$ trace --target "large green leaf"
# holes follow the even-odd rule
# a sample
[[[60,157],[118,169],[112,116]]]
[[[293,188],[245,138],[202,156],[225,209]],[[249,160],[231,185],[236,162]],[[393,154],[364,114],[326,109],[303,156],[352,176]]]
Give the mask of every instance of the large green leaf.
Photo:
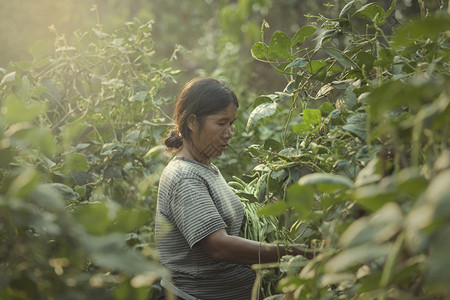
[[[247,125],[247,130],[250,130],[258,120],[273,115],[276,111],[277,107],[277,103],[275,102],[265,102],[255,108],[251,113],[248,120]]]
[[[85,204],[78,207],[74,214],[75,218],[79,224],[83,225],[86,231],[91,234],[97,235],[101,235],[106,233],[111,224],[111,221],[109,217],[109,209],[107,205],[103,203],[97,203],[93,204]]]
[[[321,34],[315,39],[319,41],[317,42],[314,50],[316,52],[321,48],[324,41],[328,39],[337,37],[339,34],[340,33],[336,30],[332,29],[333,30],[327,30],[321,33]]]
[[[42,114],[45,109],[45,105],[41,103],[36,102],[32,102],[28,103],[25,101],[19,99],[13,94],[9,94],[6,98],[3,103],[3,107],[4,107],[2,111],[6,113],[6,121],[10,123],[10,124],[14,123],[31,121],[39,115]]]
[[[381,25],[385,22],[385,12],[383,8],[377,4],[375,3],[369,3],[356,11],[355,14],[362,18],[366,19],[370,21],[374,21],[376,24]]]
[[[349,269],[349,268],[357,265],[361,265],[380,258],[386,257],[390,251],[392,246],[391,244],[378,245],[370,244],[365,244],[360,246],[344,250],[334,257],[328,261],[325,265],[325,270],[328,272],[340,272]]]
[[[251,50],[252,56],[257,59],[262,59],[266,57],[268,49],[267,45],[261,42],[258,42],[254,44]]]
[[[306,175],[299,179],[299,185],[304,186],[310,186],[314,187],[317,191],[329,193],[344,189],[349,189],[353,188],[353,182],[345,176],[325,173],[314,173]]]
[[[314,125],[319,124],[322,118],[322,116],[321,111],[317,109],[305,109],[303,112],[303,121],[305,124]]]
[[[379,209],[388,202],[395,200],[397,192],[394,188],[390,188],[385,186],[378,185],[377,183],[373,185],[369,185],[357,188],[353,192],[353,198],[360,204],[364,207],[371,211],[375,211]]]
[[[287,207],[288,207],[284,201],[276,201],[278,202],[271,203],[266,205],[258,210],[258,216],[277,216],[281,215],[286,211]]]
[[[149,222],[152,218],[153,212],[148,210],[140,209],[132,209],[130,210],[122,209],[117,212],[113,222],[110,228],[111,231],[119,231],[125,233],[129,232]]]
[[[51,51],[50,50],[49,43],[44,40],[37,40],[29,49],[29,51],[35,60],[37,60],[42,58],[45,56],[49,55]]]
[[[361,51],[356,56],[356,62],[360,68],[364,68],[365,71],[370,73],[370,72],[373,68],[374,61],[376,60],[376,57],[370,53],[369,52]]]
[[[310,124],[300,123],[302,124],[298,124],[294,125],[292,129],[294,133],[301,134],[306,132],[313,128]]]
[[[446,294],[450,293],[450,288],[448,284],[448,278],[450,278],[450,257],[448,254],[450,247],[450,226],[447,221],[447,224],[442,228],[434,233],[435,235],[430,248],[430,255],[428,256],[426,278],[426,286],[437,292],[435,293]]]
[[[291,40],[291,47],[302,44],[305,40],[308,37],[312,35],[316,32],[316,28],[313,26],[307,25],[309,26],[304,26],[299,29]]]
[[[61,183],[47,183],[49,184],[44,184],[39,187],[39,191],[51,190],[59,194],[62,199],[69,201],[73,201],[79,198],[79,194],[74,191],[73,189],[66,185]],[[52,201],[55,202],[55,207],[56,205],[56,200]]]
[[[67,171],[86,171],[90,169],[89,165],[84,155],[79,153],[72,153],[67,156],[65,161],[64,162],[64,169]]]
[[[2,86],[9,82],[15,81],[16,77],[16,72],[14,71],[12,72],[11,72],[5,75],[2,79],[0,83],[0,86]]]
[[[309,63],[306,60],[300,57],[295,59],[284,68],[287,69],[293,67],[300,67],[300,68],[304,67]]]
[[[166,270],[165,270],[158,264],[150,261],[135,251],[126,248],[124,241],[126,236],[116,233],[103,236],[95,236],[85,235],[83,239],[84,244],[84,248],[92,259],[95,264],[108,270],[111,270],[123,272],[127,274],[133,274],[152,273],[156,276],[164,276],[168,275]]]
[[[420,100],[423,90],[421,87],[416,87],[407,85],[401,81],[397,80],[388,80],[374,90],[368,95],[367,100],[370,106],[369,109],[371,120],[378,121],[386,117],[385,114],[392,109],[399,109],[406,105],[412,106]]]
[[[255,108],[264,103],[269,102],[274,102],[278,95],[273,94],[269,94],[267,95],[259,95],[255,100],[253,104],[253,108]]]
[[[335,48],[322,47],[321,49],[326,53],[336,59],[342,66],[346,68],[350,68],[355,66],[355,63],[342,52],[339,50]]]
[[[349,2],[348,2],[341,11],[339,15],[339,18],[348,18],[350,12],[353,7],[353,6],[356,1],[357,0],[353,0]]]
[[[289,50],[290,48],[290,40],[288,36],[283,32],[279,31],[276,31],[273,35],[269,45],[268,52],[268,54],[269,58],[273,59],[282,58],[289,58],[291,55]]]
[[[348,248],[358,246],[367,243],[374,243],[382,244],[390,239],[402,229],[403,221],[403,214],[399,205],[395,203],[388,203],[369,217],[360,218],[353,222],[341,236],[340,243],[344,248]]]
[[[342,128],[350,132],[364,140],[366,139],[366,120],[365,122],[366,114],[364,113],[356,113],[348,117],[346,124],[342,126]]]
[[[403,46],[407,44],[411,44],[418,40],[423,39],[436,39],[440,34],[450,30],[450,17],[444,14],[440,14],[442,15],[430,16],[424,19],[418,19],[412,22],[406,23],[395,31],[393,35],[393,45],[396,47]]]
[[[299,212],[304,217],[308,216],[311,212],[313,205],[314,201],[313,190],[310,186],[302,186],[298,184],[292,184],[287,190],[287,201],[289,205],[293,207],[295,211]]]

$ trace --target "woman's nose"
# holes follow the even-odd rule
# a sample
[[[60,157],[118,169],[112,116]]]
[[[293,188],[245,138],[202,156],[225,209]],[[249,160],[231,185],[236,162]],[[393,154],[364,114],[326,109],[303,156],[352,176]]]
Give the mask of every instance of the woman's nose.
[[[232,137],[233,133],[233,126],[231,125],[229,126],[227,126],[224,131],[223,136],[225,138],[230,139]]]

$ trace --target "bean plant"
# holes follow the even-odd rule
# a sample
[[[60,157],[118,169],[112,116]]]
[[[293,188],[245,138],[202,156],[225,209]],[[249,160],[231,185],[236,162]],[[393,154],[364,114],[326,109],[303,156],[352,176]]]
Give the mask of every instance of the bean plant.
[[[263,136],[262,127],[274,128],[271,135],[246,150],[258,163],[253,174],[265,184],[258,184],[262,196],[252,200],[266,204],[259,212],[260,216],[277,217],[285,228],[290,228],[291,240],[305,243],[319,252],[314,259],[266,267],[279,268],[285,274],[278,284],[278,295],[269,299],[445,299],[449,294],[450,267],[449,250],[450,190],[448,185],[450,176],[450,144],[449,51],[448,34],[450,27],[449,10],[442,5],[435,13],[424,9],[420,17],[400,23],[392,16],[396,3],[385,10],[375,2],[349,1],[335,18],[309,16],[312,24],[301,27],[293,37],[277,30],[268,41],[264,35],[269,23],[263,22],[261,29],[261,39],[251,49],[254,60],[272,65],[274,71],[287,79],[284,90],[257,97],[247,123],[248,134]]]
[[[164,156],[156,156],[162,149],[156,146],[170,121],[162,108],[171,100],[160,95],[159,91],[175,80],[178,71],[171,68],[171,58],[155,61],[153,57],[152,22],[142,22],[137,19],[111,33],[103,32],[101,24],[86,32],[76,32],[73,38],[60,35],[55,28],[51,28],[55,35],[54,49],[46,49],[44,43],[37,41],[30,50],[33,61],[11,63],[6,69],[1,69],[0,98],[0,295],[2,299],[146,299],[159,290],[149,288],[160,276],[167,273],[159,264],[153,249],[149,245],[152,240],[156,185]]]

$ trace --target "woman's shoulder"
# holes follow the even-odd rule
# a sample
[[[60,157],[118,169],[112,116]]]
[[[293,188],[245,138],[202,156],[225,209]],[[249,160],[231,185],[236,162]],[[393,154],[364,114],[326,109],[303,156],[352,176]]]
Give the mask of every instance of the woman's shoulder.
[[[168,179],[171,181],[179,181],[185,179],[191,179],[204,180],[209,178],[216,173],[215,168],[207,166],[195,161],[181,157],[174,157],[165,168],[162,174],[161,179]]]

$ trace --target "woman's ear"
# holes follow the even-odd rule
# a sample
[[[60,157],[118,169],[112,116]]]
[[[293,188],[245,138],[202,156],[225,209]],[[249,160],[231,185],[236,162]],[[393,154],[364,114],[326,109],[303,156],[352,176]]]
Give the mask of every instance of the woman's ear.
[[[195,114],[191,114],[187,119],[187,123],[188,127],[189,128],[191,132],[195,132],[195,131],[197,128],[197,123],[196,116]]]

